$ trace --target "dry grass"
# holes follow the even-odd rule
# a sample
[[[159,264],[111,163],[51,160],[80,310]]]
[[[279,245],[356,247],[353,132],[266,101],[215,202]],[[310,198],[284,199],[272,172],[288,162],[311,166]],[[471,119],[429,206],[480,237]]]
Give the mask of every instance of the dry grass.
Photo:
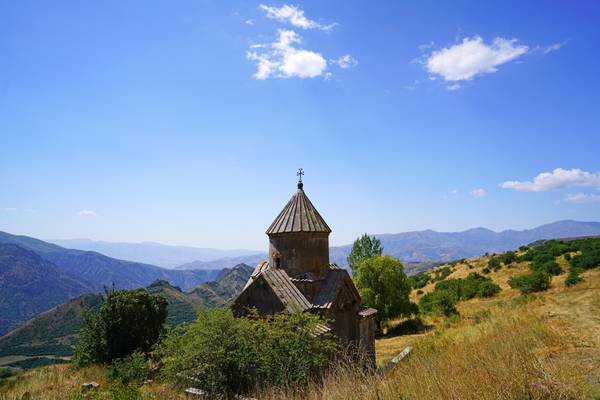
[[[600,399],[600,269],[584,272],[582,283],[570,288],[564,287],[564,276],[554,277],[549,291],[525,299],[515,290],[509,288],[507,282],[510,277],[527,270],[527,265],[521,264],[488,275],[504,289],[494,298],[474,299],[458,304],[461,317],[448,320],[442,318],[425,320],[436,328],[424,333],[383,338],[377,341],[377,356],[381,366],[409,344],[414,347],[413,353],[386,377],[378,378],[344,366],[336,369],[328,375],[323,383],[311,385],[309,389],[277,389],[257,396],[266,399],[493,399]],[[96,367],[75,372],[63,365],[33,370],[24,374],[9,388],[0,388],[0,400],[19,399],[27,391],[33,399],[66,399],[86,381],[97,381],[104,388],[108,386],[103,369]],[[165,385],[153,384],[143,387],[144,399],[175,399],[184,397]],[[485,258],[470,260],[471,268],[464,264],[456,266],[450,278],[464,277],[471,272],[480,272],[486,263]],[[433,288],[431,284],[424,288],[425,293]],[[413,300],[418,300],[418,296],[413,292]]]

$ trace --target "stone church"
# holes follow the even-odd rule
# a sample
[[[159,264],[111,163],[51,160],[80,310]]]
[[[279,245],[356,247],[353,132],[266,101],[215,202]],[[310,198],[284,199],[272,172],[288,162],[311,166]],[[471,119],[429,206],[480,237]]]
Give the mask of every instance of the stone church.
[[[244,288],[232,305],[233,312],[240,317],[253,307],[261,315],[270,315],[281,312],[307,312],[318,313],[331,322],[326,329],[334,333],[343,344],[353,346],[365,352],[371,364],[375,366],[375,324],[376,310],[362,306],[360,296],[348,272],[329,261],[329,236],[331,229],[313,205],[303,190],[302,172],[300,169],[297,190],[266,232],[269,238],[269,252],[268,259],[258,264]]]

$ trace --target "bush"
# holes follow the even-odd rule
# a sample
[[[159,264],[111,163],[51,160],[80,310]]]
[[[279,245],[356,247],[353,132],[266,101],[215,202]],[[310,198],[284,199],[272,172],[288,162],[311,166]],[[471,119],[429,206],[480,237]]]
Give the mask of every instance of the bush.
[[[16,373],[13,369],[7,368],[0,368],[0,380],[3,379],[5,379],[13,376],[17,374]]]
[[[449,316],[459,314],[455,306],[457,299],[452,293],[446,290],[434,290],[434,291],[423,296],[419,303],[420,310],[425,313]]]
[[[149,377],[149,370],[148,363],[143,353],[135,352],[126,358],[113,360],[111,364],[107,369],[107,378],[111,381],[118,381],[126,385],[132,383],[140,385]]]
[[[452,273],[452,269],[448,266],[446,266],[439,268],[432,271],[433,276],[431,279],[432,282],[435,282],[440,281],[445,279]]]
[[[539,271],[544,272],[549,275],[559,275],[564,272],[562,268],[553,260],[548,261],[538,262],[534,261],[529,267],[534,271]]]
[[[71,400],[143,400],[139,386],[132,384],[126,385],[119,381],[114,381],[106,391],[88,392],[84,393],[81,389],[76,392],[71,396]]]
[[[490,274],[491,272],[491,271],[488,267],[484,267],[482,270],[482,273],[486,274]]]
[[[416,274],[409,277],[408,280],[409,283],[412,289],[420,289],[427,285],[428,284],[430,280],[430,275],[425,272],[420,272]]]
[[[542,271],[535,271],[519,276],[513,277],[509,280],[509,284],[511,288],[519,289],[523,295],[524,294],[535,292],[544,291],[548,289],[550,285],[551,277],[550,275]]]
[[[256,316],[249,318],[235,318],[229,309],[199,310],[197,321],[177,328],[159,345],[155,355],[163,360],[165,364],[161,373],[166,380],[179,387],[188,387],[192,384],[214,395],[231,396],[235,394],[244,394],[270,386],[281,386],[305,384],[317,376],[328,364],[336,350],[334,338],[329,334],[315,335],[315,330],[322,322],[318,316],[309,313],[279,314],[269,319],[263,319]]]
[[[583,280],[579,275],[579,270],[575,268],[571,267],[568,270],[568,272],[567,276],[565,280],[565,286],[569,287],[575,285]]]
[[[167,300],[161,295],[154,295],[144,289],[115,291],[114,289],[106,292],[106,297],[99,311],[84,314],[85,323],[80,336],[80,341],[75,351],[74,365],[78,367],[94,363],[109,363],[113,360],[124,358],[136,351],[148,354],[157,341],[162,330],[166,316]]]

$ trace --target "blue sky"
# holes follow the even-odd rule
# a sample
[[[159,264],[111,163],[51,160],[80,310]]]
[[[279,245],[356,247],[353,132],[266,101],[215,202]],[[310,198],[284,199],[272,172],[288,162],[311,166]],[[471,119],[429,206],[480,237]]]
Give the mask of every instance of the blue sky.
[[[600,112],[600,80],[598,74],[600,47],[600,3],[594,1],[484,2],[418,2],[312,1],[300,2],[202,1],[150,2],[144,1],[42,2],[0,1],[0,230],[44,238],[88,238],[115,241],[151,241],[212,247],[265,249],[264,231],[294,191],[296,168],[305,168],[305,190],[334,231],[332,244],[346,244],[362,232],[379,233],[426,229],[452,231],[482,226],[494,229],[527,228],[560,219],[600,220]]]

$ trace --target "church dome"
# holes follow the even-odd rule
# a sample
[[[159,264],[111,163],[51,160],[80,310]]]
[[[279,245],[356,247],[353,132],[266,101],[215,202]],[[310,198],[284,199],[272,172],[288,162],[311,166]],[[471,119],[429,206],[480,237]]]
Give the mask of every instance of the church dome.
[[[331,233],[331,230],[325,221],[308,198],[303,189],[303,184],[301,180],[298,184],[298,189],[286,205],[267,230],[266,235],[273,235],[287,233],[312,232],[319,233]]]

